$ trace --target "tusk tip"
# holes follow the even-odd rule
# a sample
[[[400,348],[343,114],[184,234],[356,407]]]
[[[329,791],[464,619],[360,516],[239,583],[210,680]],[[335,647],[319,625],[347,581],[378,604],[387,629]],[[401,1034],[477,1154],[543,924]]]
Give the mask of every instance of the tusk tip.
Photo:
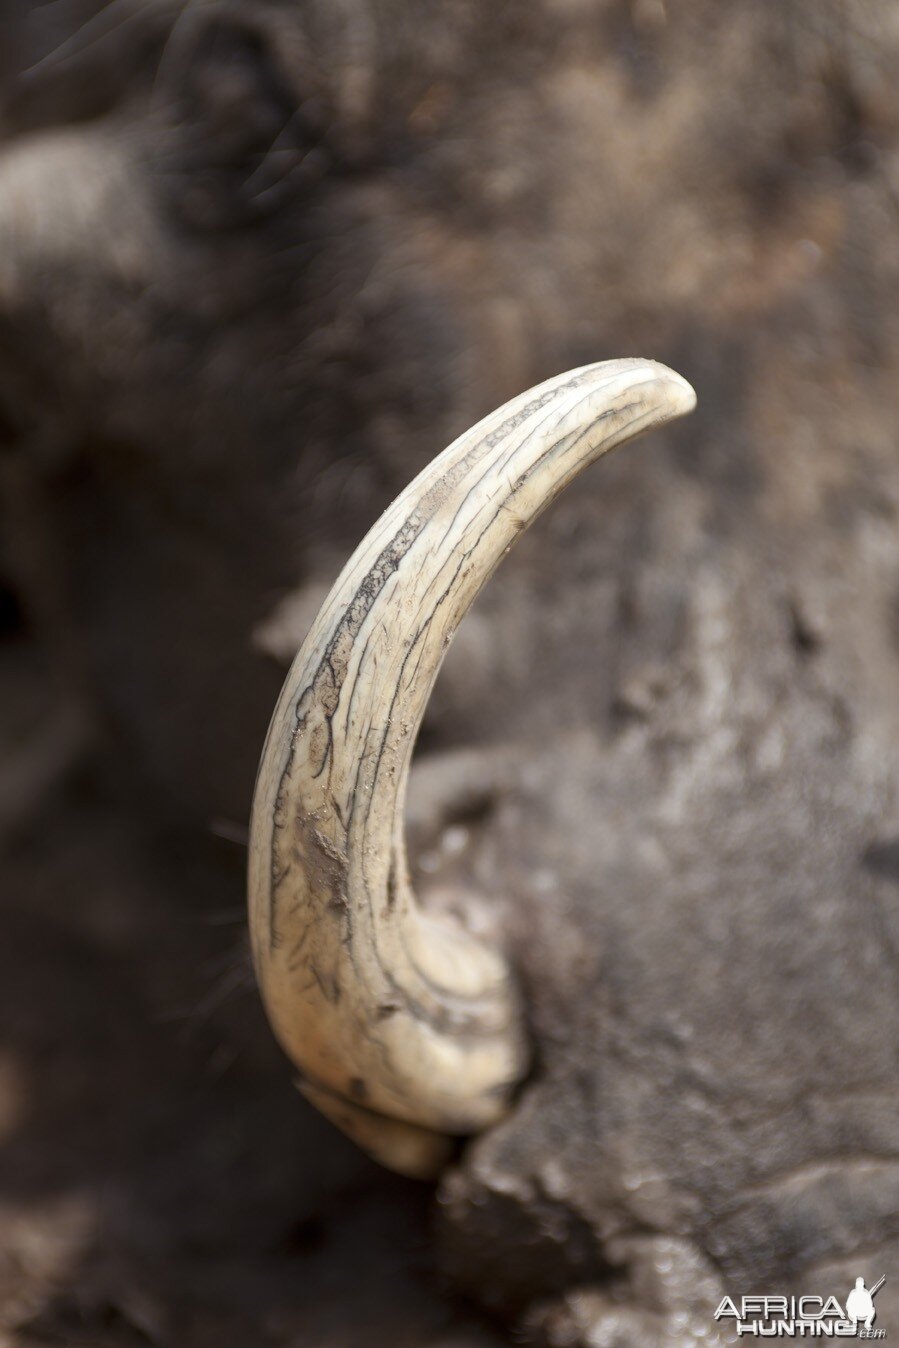
[[[671,420],[687,415],[693,411],[697,404],[697,395],[692,385],[682,376],[675,371],[658,362],[648,362],[655,371],[666,392],[666,411]]]
[[[639,427],[640,432],[666,424],[691,413],[697,405],[697,396],[693,387],[685,378],[669,367],[652,359],[631,357],[599,362],[570,373],[587,373],[597,390],[605,395],[615,384],[623,395],[632,390],[636,393],[638,404],[646,418]]]

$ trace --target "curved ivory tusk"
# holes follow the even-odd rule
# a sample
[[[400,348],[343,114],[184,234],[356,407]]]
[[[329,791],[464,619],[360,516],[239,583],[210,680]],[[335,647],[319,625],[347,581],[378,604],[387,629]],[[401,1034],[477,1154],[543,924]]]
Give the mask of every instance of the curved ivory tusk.
[[[696,395],[681,377],[653,361],[621,360],[588,366],[551,379],[491,414],[426,467],[373,527],[337,580],[293,665],[275,711],[261,760],[253,809],[250,857],[250,923],[257,974],[271,1023],[284,1049],[301,1070],[307,1093],[335,1120],[398,1168],[423,1173],[437,1164],[445,1134],[474,1132],[502,1117],[527,1064],[522,1015],[505,957],[468,932],[420,910],[409,881],[403,834],[404,792],[415,738],[444,653],[462,617],[515,539],[585,466],[637,434],[691,411]],[[373,1141],[381,1115],[387,1116],[382,1147]]]

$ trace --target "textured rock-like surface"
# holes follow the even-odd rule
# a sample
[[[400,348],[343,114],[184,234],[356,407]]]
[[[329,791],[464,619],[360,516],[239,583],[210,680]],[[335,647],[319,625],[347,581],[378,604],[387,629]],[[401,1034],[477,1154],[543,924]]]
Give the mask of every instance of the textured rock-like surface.
[[[574,1280],[641,1300],[639,1268],[648,1236],[659,1232],[694,1246],[732,1292],[752,1287],[821,1289],[822,1267],[840,1264],[844,1296],[860,1259],[874,1278],[899,1232],[899,1004],[895,765],[889,749],[897,738],[896,657],[889,628],[898,540],[863,507],[850,508],[838,542],[815,517],[786,530],[766,519],[764,495],[744,494],[730,505],[702,486],[686,510],[687,486],[651,491],[658,465],[650,451],[639,455],[645,506],[632,502],[631,525],[645,541],[635,569],[615,561],[620,542],[595,537],[596,501],[568,503],[528,542],[531,583],[545,574],[554,537],[576,541],[578,580],[563,602],[582,601],[578,641],[594,651],[593,676],[544,630],[517,630],[559,682],[558,699],[530,707],[508,731],[521,752],[520,767],[467,856],[474,886],[507,894],[505,916],[534,1017],[541,1067],[510,1120],[472,1147],[464,1166],[444,1183],[444,1239],[458,1276],[513,1302],[531,1303],[538,1283]],[[605,708],[589,727],[569,713],[605,686]],[[619,624],[590,602],[603,577]],[[509,618],[513,595],[494,598]]]

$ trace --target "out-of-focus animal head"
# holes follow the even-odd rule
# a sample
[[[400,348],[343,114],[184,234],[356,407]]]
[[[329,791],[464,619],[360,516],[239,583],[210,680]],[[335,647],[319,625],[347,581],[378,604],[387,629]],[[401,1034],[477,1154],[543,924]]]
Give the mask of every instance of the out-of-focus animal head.
[[[29,525],[3,534],[2,576],[24,592],[58,659],[133,763],[206,818],[246,819],[260,744],[289,659],[313,629],[266,755],[253,841],[255,954],[269,1010],[315,1101],[396,1165],[433,1167],[445,1132],[485,1129],[441,1181],[444,1256],[458,1283],[553,1342],[652,1344],[675,1332],[702,1341],[721,1279],[737,1293],[851,1287],[872,1240],[896,1240],[896,782],[888,746],[898,739],[899,492],[895,455],[899,288],[895,263],[896,29],[891,6],[777,0],[413,5],[404,0],[252,5],[140,6],[147,61],[75,107],[71,61],[98,62],[105,40],[95,27],[33,70],[3,113],[11,138],[0,164],[0,427],[9,518]],[[441,643],[498,554],[466,550],[511,539],[537,499],[492,468],[511,505],[482,536],[465,511],[490,508],[480,495],[440,504],[395,571],[380,533],[321,611],[334,577],[384,509],[444,446],[495,407],[555,372],[629,350],[666,360],[703,390],[697,416],[585,474],[520,544],[459,630],[426,710]],[[403,496],[387,517],[400,539],[414,504]],[[401,819],[409,748],[423,712],[418,748]],[[511,1111],[498,1119],[526,1061],[533,1054]]]

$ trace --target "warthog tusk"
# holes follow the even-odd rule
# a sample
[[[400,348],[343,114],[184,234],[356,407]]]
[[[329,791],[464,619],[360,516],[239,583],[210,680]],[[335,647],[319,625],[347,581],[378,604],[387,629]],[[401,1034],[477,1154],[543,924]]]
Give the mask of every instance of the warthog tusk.
[[[473,934],[419,908],[409,878],[403,831],[404,798],[413,744],[444,654],[461,619],[516,538],[584,467],[639,433],[691,411],[696,395],[681,377],[653,361],[621,360],[587,366],[553,378],[492,413],[429,464],[380,518],[349,561],[320,611],[287,677],[263,750],[253,807],[250,853],[250,924],[257,975],[271,1024],[316,1104],[381,1160],[409,1173],[430,1173],[446,1155],[447,1135],[476,1132],[502,1117],[528,1062],[522,1012],[506,957]]]

